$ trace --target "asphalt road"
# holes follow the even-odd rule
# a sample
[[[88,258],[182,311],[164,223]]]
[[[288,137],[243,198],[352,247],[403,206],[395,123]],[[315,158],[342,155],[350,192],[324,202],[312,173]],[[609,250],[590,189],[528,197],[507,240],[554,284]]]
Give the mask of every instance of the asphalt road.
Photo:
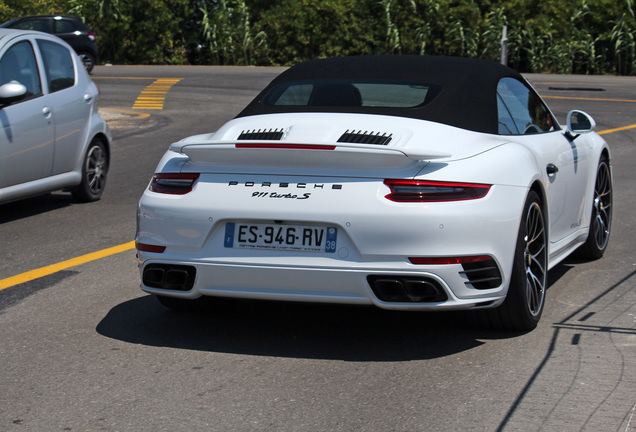
[[[503,333],[474,328],[463,314],[394,313],[370,308],[232,301],[212,314],[183,315],[169,311],[140,291],[135,255],[130,244],[134,237],[136,204],[168,144],[190,134],[213,131],[232,117],[282,69],[214,67],[96,67],[92,77],[101,89],[101,107],[112,127],[115,143],[107,189],[100,202],[79,205],[63,192],[0,206],[0,430],[5,431],[209,431],[432,431],[478,430],[483,431],[636,431],[636,312],[635,203],[632,192],[636,184],[636,78],[535,75],[528,76],[562,122],[573,107],[591,113],[612,149],[614,180],[614,226],[605,258],[592,262],[567,261],[551,271],[546,308],[539,328],[529,333]],[[166,78],[174,78],[154,109],[133,109],[145,89]]]

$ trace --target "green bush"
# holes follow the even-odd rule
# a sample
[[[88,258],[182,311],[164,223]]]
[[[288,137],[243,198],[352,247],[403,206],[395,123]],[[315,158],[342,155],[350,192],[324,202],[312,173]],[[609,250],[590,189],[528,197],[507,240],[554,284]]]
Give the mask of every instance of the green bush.
[[[634,0],[498,0],[135,0],[60,0],[45,3],[40,0],[6,0],[0,4],[0,18],[5,21],[16,16],[44,13],[62,13],[81,16],[97,32],[102,61],[123,64],[185,64],[289,65],[308,59],[339,56],[373,54],[449,55],[499,60],[503,25],[508,25],[509,65],[522,72],[538,72],[636,75],[636,22]]]

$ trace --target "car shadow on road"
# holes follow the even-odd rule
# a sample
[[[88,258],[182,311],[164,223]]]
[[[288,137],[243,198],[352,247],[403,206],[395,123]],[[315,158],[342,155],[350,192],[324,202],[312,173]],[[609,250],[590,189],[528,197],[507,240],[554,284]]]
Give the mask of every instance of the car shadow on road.
[[[103,336],[131,343],[152,346],[251,355],[351,361],[404,361],[437,358],[452,355],[484,344],[480,339],[503,339],[517,336],[521,333],[489,331],[472,327],[465,314],[456,312],[432,313],[387,311],[372,307],[287,303],[240,300],[221,300],[215,310],[204,313],[178,313],[161,306],[153,296],[145,296],[114,306],[95,328]]]
[[[0,205],[0,224],[30,217],[78,204],[69,193],[55,192]]]

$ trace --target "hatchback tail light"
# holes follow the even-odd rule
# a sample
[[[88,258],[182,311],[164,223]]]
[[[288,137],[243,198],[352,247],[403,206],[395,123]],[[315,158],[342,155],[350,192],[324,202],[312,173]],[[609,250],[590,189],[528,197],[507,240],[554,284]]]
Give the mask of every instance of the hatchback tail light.
[[[88,32],[87,35],[92,41],[95,41],[96,39],[96,34],[93,32]]]
[[[200,175],[199,173],[158,173],[153,176],[149,189],[154,192],[159,193],[168,194],[183,195],[191,192],[194,185]]]
[[[383,182],[391,189],[391,193],[385,196],[389,200],[397,202],[432,202],[455,201],[476,199],[484,197],[490,189],[491,185],[470,183],[446,182],[415,180],[401,179],[388,179]]]

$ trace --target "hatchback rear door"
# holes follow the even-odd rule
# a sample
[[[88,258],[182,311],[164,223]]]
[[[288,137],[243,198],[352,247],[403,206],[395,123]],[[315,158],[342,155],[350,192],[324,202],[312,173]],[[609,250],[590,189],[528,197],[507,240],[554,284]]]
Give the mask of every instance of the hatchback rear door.
[[[0,109],[0,187],[11,186],[51,176],[55,146],[55,127],[50,104],[50,97],[43,93],[39,70],[34,47],[31,41],[25,38],[15,38],[4,49],[0,49],[0,86],[12,82],[20,83],[27,88],[27,96],[22,100]]]
[[[53,162],[53,175],[72,171],[77,165],[78,159],[83,156],[83,146],[86,141],[86,132],[90,123],[93,96],[87,86],[88,80],[82,80],[77,74],[85,74],[84,70],[75,67],[74,59],[75,54],[66,46],[48,39],[37,38],[37,43],[42,57],[44,70],[50,99],[50,106],[55,122],[55,152]]]

